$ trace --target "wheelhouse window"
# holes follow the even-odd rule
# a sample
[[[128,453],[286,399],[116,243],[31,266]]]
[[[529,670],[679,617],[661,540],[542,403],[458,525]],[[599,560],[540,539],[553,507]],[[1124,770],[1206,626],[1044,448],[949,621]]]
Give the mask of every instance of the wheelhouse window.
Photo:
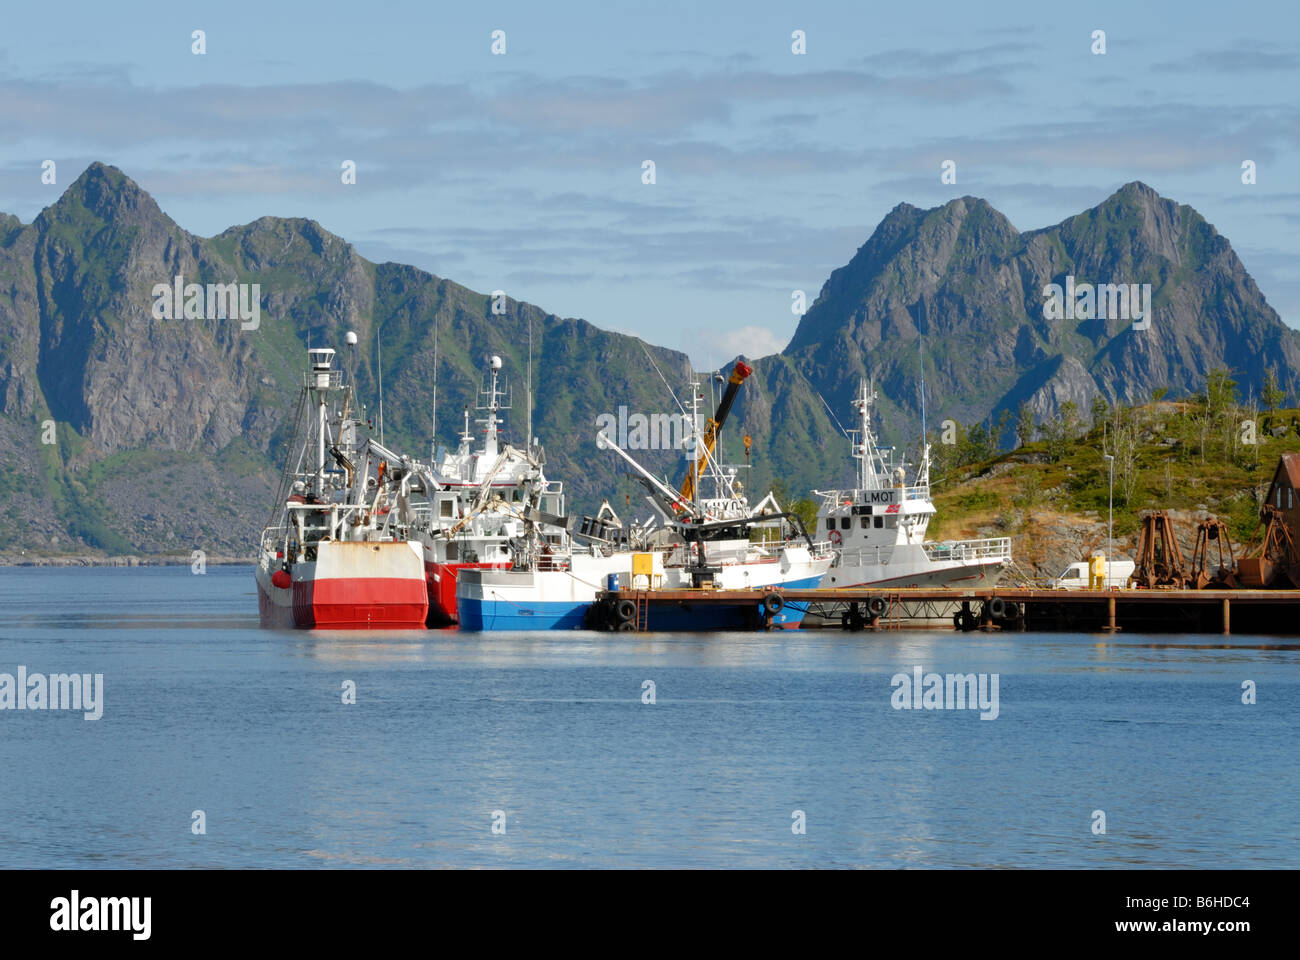
[[[850,529],[851,525],[851,518],[848,516],[844,516],[840,518],[840,528],[845,530]]]
[[[878,529],[884,526],[884,520],[883,516],[878,515],[874,517],[874,526]]]
[[[835,530],[835,520],[832,516],[826,520],[826,526],[827,530]]]

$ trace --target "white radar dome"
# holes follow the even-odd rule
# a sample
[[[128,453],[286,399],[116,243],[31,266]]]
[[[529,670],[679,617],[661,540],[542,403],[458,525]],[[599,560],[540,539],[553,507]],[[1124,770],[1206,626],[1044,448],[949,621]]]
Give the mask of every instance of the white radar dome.
[[[345,343],[350,346],[354,346],[357,344],[358,340],[357,334],[353,331],[347,331],[345,338]]]
[[[500,356],[494,355],[490,359],[490,365],[493,370],[497,370],[501,369],[503,362]]]

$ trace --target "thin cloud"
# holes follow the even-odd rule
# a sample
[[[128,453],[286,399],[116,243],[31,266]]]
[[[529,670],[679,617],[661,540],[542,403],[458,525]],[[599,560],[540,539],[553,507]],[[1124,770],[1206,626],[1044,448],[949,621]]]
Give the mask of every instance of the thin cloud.
[[[746,325],[718,332],[704,333],[697,347],[693,347],[691,351],[693,357],[708,356],[730,358],[743,355],[751,360],[781,352],[789,339],[764,326]]]
[[[1199,51],[1183,58],[1162,62],[1157,68],[1174,72],[1203,74],[1207,72],[1228,74],[1288,72],[1300,70],[1300,55],[1290,50],[1270,50],[1265,46],[1253,43],[1217,49]]]

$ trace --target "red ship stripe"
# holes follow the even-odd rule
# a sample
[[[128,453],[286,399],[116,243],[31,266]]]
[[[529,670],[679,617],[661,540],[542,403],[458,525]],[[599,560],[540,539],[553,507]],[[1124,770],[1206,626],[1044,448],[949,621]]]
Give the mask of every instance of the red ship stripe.
[[[428,610],[428,597],[425,583],[421,580],[406,578],[341,578],[294,582],[293,588],[294,621],[298,627],[353,629],[376,628],[424,628]]]

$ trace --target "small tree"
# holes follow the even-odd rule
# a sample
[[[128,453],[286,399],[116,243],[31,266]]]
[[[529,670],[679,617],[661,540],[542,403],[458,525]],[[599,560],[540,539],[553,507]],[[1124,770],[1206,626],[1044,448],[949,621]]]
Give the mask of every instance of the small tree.
[[[1012,412],[1008,409],[1004,408],[1000,413],[993,431],[993,449],[990,455],[996,455],[1001,448],[1004,436],[1012,420]]]
[[[1204,463],[1206,448],[1212,431],[1218,428],[1231,427],[1231,413],[1237,404],[1237,385],[1228,369],[1220,367],[1206,372],[1202,398],[1204,406],[1201,424],[1201,458]],[[1223,434],[1224,444],[1224,459],[1228,459],[1230,438],[1225,429]]]
[[[1271,417],[1283,404],[1286,398],[1285,392],[1279,387],[1276,372],[1273,368],[1269,368],[1266,372],[1260,396],[1261,401]]]
[[[811,498],[803,497],[794,500],[785,505],[785,510],[796,515],[802,522],[808,532],[816,531],[818,506]]]
[[[997,448],[996,436],[985,423],[976,423],[959,432],[957,464],[961,466],[980,462],[992,458]]]
[[[772,481],[770,489],[773,496],[784,511],[795,514],[802,520],[807,530],[812,531],[816,529],[818,506],[813,500],[807,497],[796,498],[791,491],[788,484],[781,478],[777,478]]]
[[[1023,446],[1032,441],[1035,431],[1035,424],[1032,410],[1027,403],[1023,402],[1018,407],[1016,418],[1016,434],[1019,446]]]
[[[1093,427],[1101,425],[1109,415],[1110,409],[1107,399],[1099,394],[1092,399],[1090,411],[1092,420]]]
[[[1117,483],[1117,491],[1119,502],[1129,507],[1133,502],[1139,478],[1138,453],[1139,446],[1137,429],[1131,426],[1124,425],[1117,428],[1110,438],[1115,458],[1115,471]]]
[[[931,445],[931,474],[933,482],[941,482],[957,465],[957,443],[944,443],[946,433],[942,431],[930,431],[925,441]],[[963,430],[960,424],[955,424],[954,431],[954,439],[960,441]]]
[[[1237,383],[1232,378],[1230,369],[1219,367],[1206,372],[1203,397],[1206,407],[1207,415],[1215,417],[1237,401]]]
[[[1068,453],[1071,444],[1079,434],[1078,406],[1072,401],[1066,401],[1060,404],[1057,417],[1040,428],[1046,443],[1049,459],[1053,462],[1058,462]]]

